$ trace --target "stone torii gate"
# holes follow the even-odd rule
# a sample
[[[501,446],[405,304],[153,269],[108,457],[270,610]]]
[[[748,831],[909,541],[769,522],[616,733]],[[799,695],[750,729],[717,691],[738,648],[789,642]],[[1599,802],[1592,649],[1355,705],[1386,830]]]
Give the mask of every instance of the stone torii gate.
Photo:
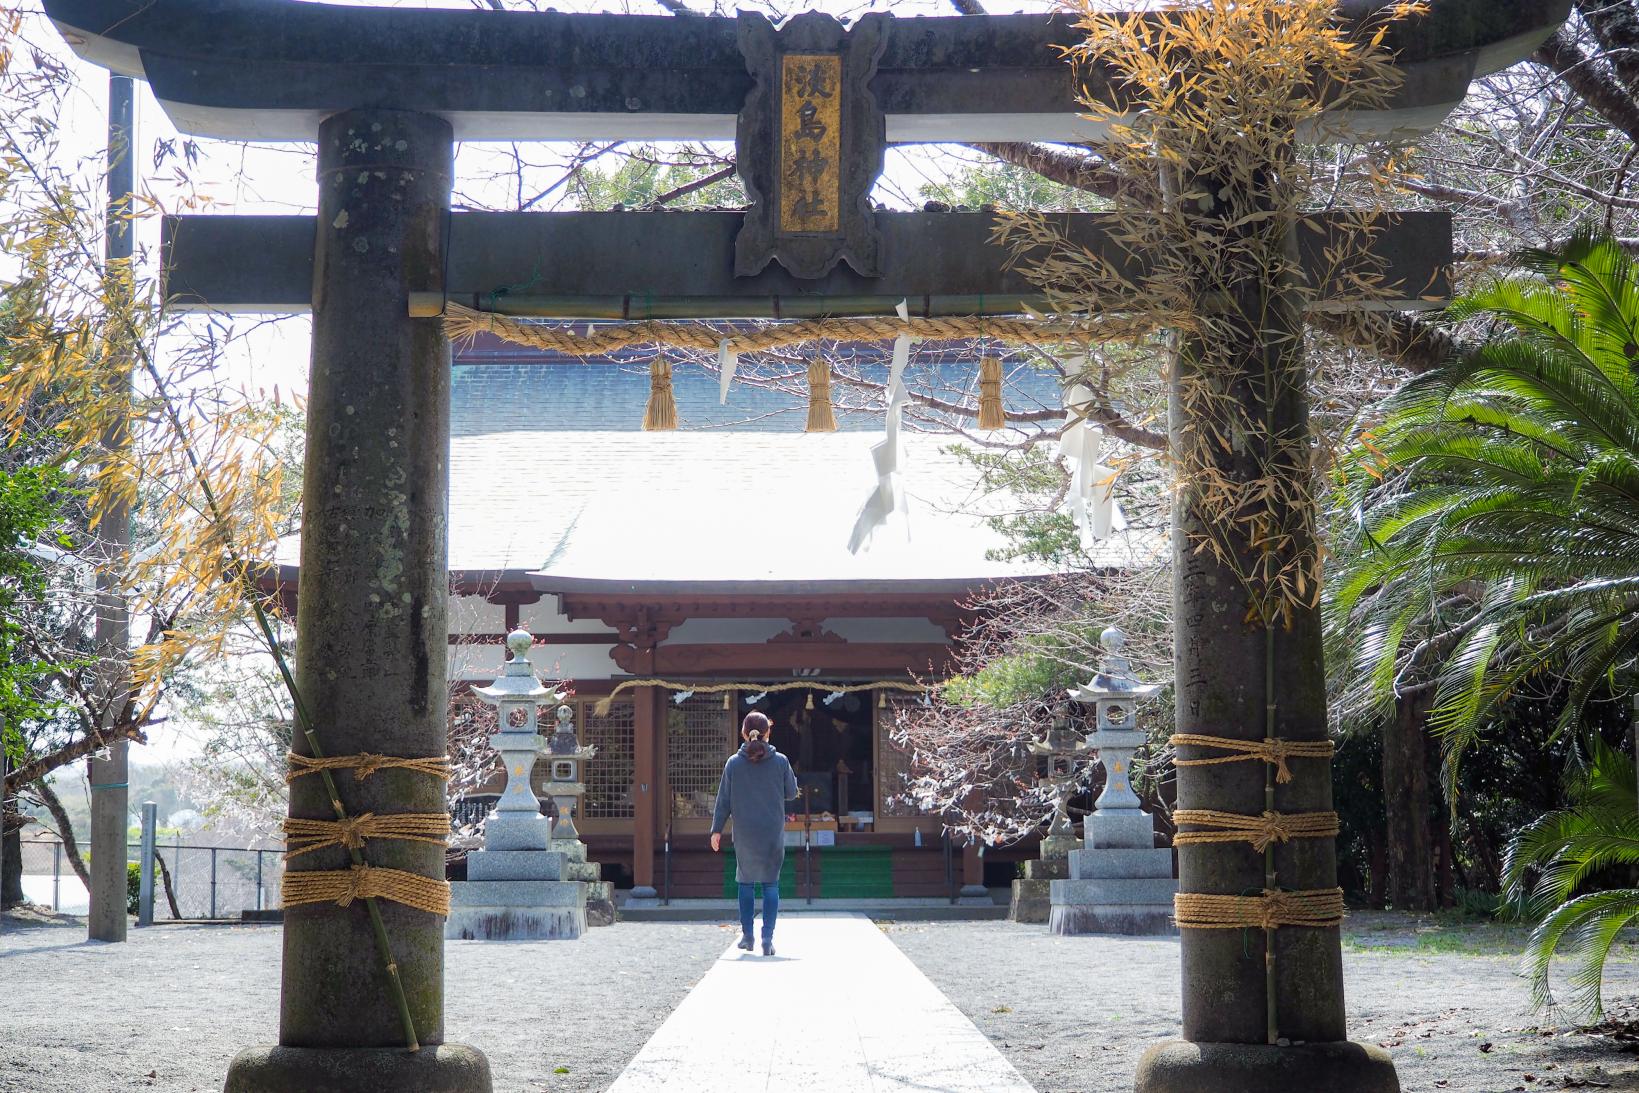
[[[848,27],[812,11],[775,28],[765,19],[351,8],[270,0],[45,0],[48,13],[82,57],[149,83],[179,130],[199,135],[267,141],[319,141],[317,217],[186,217],[166,223],[169,294],[181,305],[245,311],[313,311],[313,330],[296,677],[329,751],[419,757],[444,754],[449,348],[437,317],[446,299],[523,314],[569,318],[777,317],[887,314],[903,298],[917,315],[1015,313],[1038,300],[990,241],[985,213],[882,213],[868,202],[887,142],[1094,140],[1059,50],[1078,37],[1070,19],[1037,15],[898,19],[872,13]],[[359,908],[316,903],[290,908],[285,921],[279,1046],[244,1051],[229,1070],[228,1090],[489,1090],[488,1064],[478,1049],[443,1043],[443,940],[438,916],[387,901],[382,908],[423,1050],[409,1054]],[[1141,1069],[1140,1090],[1387,1091],[1398,1087],[1386,1054],[1346,1042],[1338,929],[1281,929],[1275,1000],[1290,1047],[1267,1044],[1263,945],[1232,931],[1183,931],[1183,1042],[1154,1049]],[[613,139],[736,139],[739,170],[755,203],[748,212],[450,214],[455,139]],[[1434,0],[1392,43],[1405,80],[1383,111],[1338,119],[1357,137],[1430,127],[1461,100],[1472,78],[1523,58],[1566,17],[1567,0]],[[1185,709],[1212,709],[1212,731],[1261,740],[1265,647],[1231,605],[1178,643],[1179,730],[1196,728]],[[1399,293],[1363,301],[1341,279],[1319,285],[1320,306],[1418,306],[1445,294],[1451,225],[1439,214],[1404,214],[1375,236],[1372,270]],[[419,771],[388,770],[342,785],[350,814],[441,810],[440,787]],[[1184,847],[1180,879],[1185,892],[1236,894],[1248,885],[1237,847]],[[1219,766],[1179,770],[1181,804],[1247,811],[1251,776]],[[368,844],[370,864],[441,878],[440,848],[385,839]],[[1330,842],[1282,852],[1282,877],[1311,890],[1336,884]],[[1298,759],[1282,808],[1330,808],[1329,760]],[[1233,577],[1197,560],[1178,567],[1178,618]],[[1319,627],[1306,615],[1276,645],[1281,662],[1319,667]],[[1324,693],[1288,708],[1285,739],[1325,737]],[[317,778],[293,784],[289,815],[312,820],[332,815]],[[1066,218],[1070,235],[1093,249],[1112,246],[1096,213]],[[1386,0],[1343,0],[1340,19],[1369,19]],[[304,854],[292,870],[342,868],[343,854]],[[1093,71],[1082,90],[1114,104],[1119,91]],[[1311,269],[1323,279],[1319,240],[1348,221],[1320,218]],[[497,287],[528,283],[529,296],[495,296]]]

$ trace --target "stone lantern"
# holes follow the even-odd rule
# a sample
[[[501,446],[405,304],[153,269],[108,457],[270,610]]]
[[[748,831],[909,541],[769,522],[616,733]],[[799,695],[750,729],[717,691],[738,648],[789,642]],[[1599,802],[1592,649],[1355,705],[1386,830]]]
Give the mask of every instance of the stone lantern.
[[[1050,881],[1068,877],[1068,854],[1080,847],[1068,811],[1069,800],[1077,786],[1076,768],[1079,762],[1088,758],[1080,735],[1070,727],[1067,705],[1054,708],[1051,726],[1041,738],[1030,743],[1027,748],[1034,759],[1046,764],[1046,779],[1054,791],[1054,807],[1047,834],[1041,841],[1038,859],[1025,861],[1022,866],[1023,875],[1013,881],[1009,915],[1011,921],[1027,923],[1046,923],[1050,912]]]
[[[485,850],[549,850],[553,824],[541,813],[540,804],[529,783],[536,757],[545,743],[537,730],[537,711],[540,705],[561,700],[563,696],[541,685],[527,656],[533,640],[527,632],[518,629],[507,636],[507,647],[511,655],[503,667],[501,676],[489,686],[472,689],[478,698],[498,711],[497,731],[490,737],[505,766],[506,787],[488,820],[485,832]]]
[[[1085,743],[1105,768],[1105,784],[1093,812],[1084,821],[1085,848],[1069,853],[1069,878],[1051,882],[1050,926],[1054,933],[1170,934],[1174,931],[1172,897],[1177,890],[1170,849],[1155,847],[1153,821],[1142,809],[1130,781],[1132,756],[1148,740],[1136,723],[1136,703],[1155,694],[1159,686],[1142,684],[1133,676],[1129,659],[1122,654],[1126,636],[1113,626],[1100,635],[1105,654],[1099,671],[1089,683],[1070,692],[1073,698],[1093,708]]]
[[[564,697],[541,686],[527,657],[533,637],[520,629],[507,636],[510,655],[500,675],[490,686],[473,689],[481,700],[497,709],[498,725],[492,739],[505,767],[506,787],[485,825],[484,848],[467,856],[467,880],[451,885],[451,911],[445,927],[446,939],[507,939],[578,938],[585,929],[586,887],[576,879],[566,880],[566,856],[553,844],[553,824],[542,812],[529,782],[536,758],[544,743],[536,728],[538,706]]]
[[[556,811],[551,848],[564,856],[567,879],[584,883],[586,887],[586,919],[589,926],[613,925],[615,918],[613,881],[602,881],[600,864],[588,860],[587,846],[581,841],[574,819],[586,792],[583,780],[584,764],[596,755],[596,747],[581,745],[578,741],[572,706],[563,703],[556,709],[556,728],[547,745],[547,777],[541,791],[553,801]]]

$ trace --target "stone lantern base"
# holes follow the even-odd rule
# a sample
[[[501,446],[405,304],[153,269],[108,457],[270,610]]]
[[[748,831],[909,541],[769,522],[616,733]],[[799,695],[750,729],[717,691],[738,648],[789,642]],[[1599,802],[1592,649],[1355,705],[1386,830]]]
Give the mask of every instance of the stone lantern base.
[[[577,939],[586,931],[586,885],[565,878],[568,859],[549,840],[550,822],[540,816],[495,815],[486,827],[486,849],[468,854],[466,881],[451,884],[451,909],[444,930],[445,939],[494,940]]]
[[[1172,850],[1155,848],[1151,816],[1135,809],[1089,815],[1085,824],[1089,848],[1069,853],[1069,878],[1051,881],[1050,929],[1054,934],[1069,935],[1104,933],[1135,935],[1174,935],[1173,899],[1178,883],[1173,877]]]
[[[588,927],[612,926],[617,918],[614,900],[614,882],[601,879],[601,864],[587,860],[587,847],[577,839],[564,840],[554,839],[551,844],[554,851],[565,856],[565,879],[582,882],[585,892],[583,904],[585,921]]]
[[[1042,924],[1049,922],[1051,903],[1051,881],[1069,878],[1068,854],[1082,847],[1081,842],[1072,836],[1050,836],[1042,840],[1039,859],[1022,862],[1023,876],[1013,881],[1008,919],[1017,923]]]

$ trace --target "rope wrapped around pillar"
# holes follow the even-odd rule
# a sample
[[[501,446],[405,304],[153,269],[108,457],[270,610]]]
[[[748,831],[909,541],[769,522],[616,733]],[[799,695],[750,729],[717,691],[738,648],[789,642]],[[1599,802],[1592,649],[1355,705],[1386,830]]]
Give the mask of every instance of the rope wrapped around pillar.
[[[1267,890],[1256,896],[1217,895],[1196,893],[1179,893],[1174,897],[1175,915],[1178,926],[1185,929],[1221,929],[1298,927],[1327,928],[1341,925],[1344,915],[1344,895],[1341,887],[1301,891]]]
[[[402,769],[414,771],[447,781],[450,775],[448,758],[444,756],[416,757],[397,757],[365,752],[356,754],[315,758],[288,751],[286,759],[289,767],[285,777],[288,784],[301,777],[327,770],[349,769],[353,771],[356,780],[363,781],[379,771],[387,769]]]
[[[282,885],[282,905],[287,908],[305,904],[331,902],[345,909],[357,899],[377,898],[388,900],[439,916],[449,916],[450,891],[448,882],[401,870],[358,864],[344,870],[298,871],[287,873]]]
[[[1339,821],[1336,812],[1282,813],[1268,810],[1256,816],[1212,810],[1192,809],[1175,809],[1172,818],[1179,829],[1173,839],[1173,846],[1246,841],[1260,853],[1276,843],[1283,843],[1293,838],[1329,838],[1338,835]],[[1196,831],[1181,830],[1186,825],[1214,828],[1218,830]]]
[[[285,859],[334,846],[359,849],[369,839],[391,839],[445,845],[450,831],[449,813],[367,814],[336,820],[288,818],[282,823],[287,843]]]
[[[1168,738],[1173,747],[1188,746],[1206,747],[1231,752],[1224,756],[1191,759],[1175,758],[1174,762],[1177,767],[1205,766],[1246,761],[1262,761],[1276,766],[1276,782],[1289,783],[1293,778],[1287,763],[1288,758],[1331,758],[1335,747],[1330,740],[1312,741],[1295,741],[1266,737],[1261,740],[1248,740],[1193,733],[1177,733]]]

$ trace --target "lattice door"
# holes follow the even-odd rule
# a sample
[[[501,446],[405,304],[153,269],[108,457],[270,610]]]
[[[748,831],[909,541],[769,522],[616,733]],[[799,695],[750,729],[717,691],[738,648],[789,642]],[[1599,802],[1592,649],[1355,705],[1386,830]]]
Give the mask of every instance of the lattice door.
[[[735,715],[731,705],[725,703],[722,694],[691,696],[680,705],[666,701],[667,745],[667,775],[670,792],[672,817],[677,820],[703,820],[709,825],[724,764],[734,748]]]
[[[876,811],[878,830],[882,829],[885,821],[919,818],[923,815],[917,808],[901,799],[906,791],[905,777],[910,773],[910,754],[892,742],[892,737],[897,710],[915,700],[890,695],[878,704],[876,711],[877,737],[877,794]]]
[[[587,831],[629,831],[634,817],[633,785],[635,769],[635,701],[615,699],[606,715],[597,715],[595,698],[578,701],[577,719],[583,743],[596,747],[598,753],[585,765],[584,780],[586,791],[580,815]]]

